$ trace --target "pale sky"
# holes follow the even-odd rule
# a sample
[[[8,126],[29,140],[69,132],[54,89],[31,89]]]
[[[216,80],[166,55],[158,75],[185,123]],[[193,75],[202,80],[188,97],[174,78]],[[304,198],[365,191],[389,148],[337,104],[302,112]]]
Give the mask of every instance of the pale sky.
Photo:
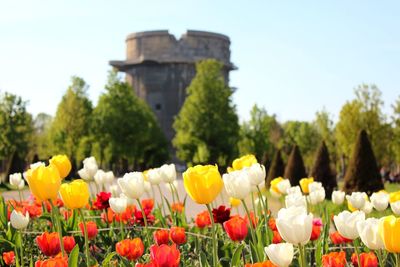
[[[62,96],[69,84],[71,75],[79,75],[90,85],[89,94],[94,104],[103,90],[109,69],[108,60],[123,60],[125,56],[125,37],[132,32],[150,30],[167,29],[178,37],[188,29],[212,31],[228,35],[231,40],[231,60],[239,69],[231,73],[230,85],[239,88],[233,97],[241,119],[246,119],[253,104],[264,106],[268,112],[277,114],[280,120],[313,120],[316,112],[324,107],[337,118],[339,110],[346,100],[353,98],[353,88],[361,83],[375,83],[382,90],[386,113],[391,113],[390,105],[400,94],[400,1],[264,1],[227,1],[155,0],[139,1],[75,0],[63,1],[47,0],[7,1],[0,0],[0,90],[12,92],[29,101],[28,110],[34,114],[45,112],[53,115]]]

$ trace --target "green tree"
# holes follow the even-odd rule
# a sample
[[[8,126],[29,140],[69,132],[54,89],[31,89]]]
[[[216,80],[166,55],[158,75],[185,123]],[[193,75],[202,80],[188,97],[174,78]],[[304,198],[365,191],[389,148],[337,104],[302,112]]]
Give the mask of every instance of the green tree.
[[[92,104],[87,95],[88,86],[85,81],[81,78],[75,76],[71,78],[71,83],[58,106],[56,114],[50,129],[50,138],[52,142],[52,153],[63,153],[69,156],[74,166],[77,162],[77,152],[82,139],[89,135],[89,131],[91,123]]]
[[[376,85],[368,85],[364,84],[359,86],[355,90],[355,99],[346,103],[342,108],[336,128],[335,134],[339,150],[342,155],[343,163],[346,163],[346,159],[348,159],[352,152],[358,133],[361,129],[365,129],[371,141],[374,152],[381,165],[389,164],[391,156],[390,152],[391,130],[391,126],[386,121],[386,116],[382,113],[383,102],[381,98],[381,93]]]
[[[93,113],[93,135],[97,144],[96,145],[94,151],[97,151],[97,157],[101,163],[108,163],[109,167],[119,172],[124,172],[128,170],[130,165],[139,168],[151,167],[159,165],[167,160],[169,156],[167,142],[158,124],[155,116],[148,105],[142,100],[136,96],[132,87],[119,79],[116,72],[112,71],[109,75],[108,82],[105,88],[107,91],[100,96],[98,103]]]
[[[219,166],[226,167],[237,155],[237,143],[239,139],[239,131],[238,118],[231,98],[233,93],[232,89],[227,86],[221,73],[222,68],[222,64],[215,60],[203,60],[196,64],[196,75],[187,89],[187,97],[182,108],[176,118],[174,123],[174,127],[176,134],[173,140],[173,144],[177,150],[177,157],[191,165],[201,163],[218,163]]]
[[[270,162],[274,154],[274,151],[282,132],[279,124],[276,119],[276,115],[269,115],[265,109],[254,105],[250,113],[250,121],[245,122],[241,125],[240,134],[239,151],[241,155],[250,154],[254,154],[260,163],[266,156]]]
[[[22,171],[24,167],[24,162],[30,148],[30,143],[32,136],[33,129],[32,124],[32,117],[26,109],[27,102],[20,97],[6,92],[0,96],[0,159],[2,163],[4,174],[7,175],[11,172],[16,171]]]
[[[334,133],[335,129],[335,126],[330,113],[325,109],[322,110],[316,113],[316,118],[314,122],[315,125],[318,132],[325,144],[330,153],[330,157],[335,168],[336,164],[337,157],[336,150],[336,141]]]
[[[400,166],[400,95],[394,105],[392,105],[393,111],[392,121],[393,121],[393,133],[392,148],[393,153],[394,151],[395,160],[398,166],[399,164]]]
[[[300,152],[299,147],[295,144],[293,147],[288,160],[287,164],[285,168],[284,177],[290,180],[291,185],[294,186],[299,185],[299,183],[302,178],[306,178],[307,176],[302,156]]]
[[[32,150],[32,154],[36,155],[40,159],[45,159],[50,157],[52,153],[51,149],[50,130],[52,123],[53,119],[51,115],[44,113],[40,113],[34,118],[33,122],[34,132],[32,146],[33,144]],[[33,159],[33,155],[32,156]]]
[[[283,129],[284,133],[283,138],[280,142],[282,146],[282,148],[287,154],[291,151],[293,144],[297,144],[304,158],[304,162],[306,166],[310,167],[313,161],[313,157],[316,150],[321,139],[316,127],[313,123],[302,121],[288,121],[283,124]]]

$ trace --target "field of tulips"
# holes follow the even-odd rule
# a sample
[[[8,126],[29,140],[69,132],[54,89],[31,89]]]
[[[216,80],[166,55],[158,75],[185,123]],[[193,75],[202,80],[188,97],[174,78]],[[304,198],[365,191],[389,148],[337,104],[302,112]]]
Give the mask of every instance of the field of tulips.
[[[400,266],[400,219],[394,216],[400,214],[400,192],[377,191],[370,196],[362,192],[354,192],[348,195],[341,191],[334,191],[331,196],[326,196],[324,186],[310,178],[301,179],[300,185],[292,186],[288,179],[277,178],[265,187],[265,169],[251,154],[235,160],[225,174],[221,174],[215,165],[198,165],[187,169],[182,175],[186,194],[179,194],[176,170],[174,164],[166,165],[143,172],[127,173],[117,180],[113,173],[100,170],[93,156],[84,160],[82,169],[78,171],[80,178],[69,181],[63,180],[71,172],[71,163],[65,155],[56,155],[48,163],[35,163],[23,174],[17,173],[10,176],[10,186],[20,191],[16,198],[6,200],[0,196],[0,266],[169,266],[302,266]],[[200,211],[192,218],[187,217],[187,201],[189,197]],[[22,193],[25,182],[29,185],[30,197],[26,198]],[[282,207],[275,212],[270,212],[271,202]],[[161,186],[169,188],[163,193]]]

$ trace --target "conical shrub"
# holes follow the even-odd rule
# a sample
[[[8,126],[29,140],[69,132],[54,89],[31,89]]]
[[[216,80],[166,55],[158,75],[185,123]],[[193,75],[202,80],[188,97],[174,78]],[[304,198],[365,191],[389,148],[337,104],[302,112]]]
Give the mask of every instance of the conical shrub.
[[[307,177],[307,175],[305,169],[303,160],[299,149],[297,145],[294,145],[291,152],[285,169],[284,176],[284,177],[289,179],[292,186],[300,185],[299,184],[300,179]]]
[[[365,130],[361,130],[358,136],[351,159],[344,178],[344,192],[349,193],[356,191],[365,192],[369,195],[384,188],[383,182],[380,175],[375,156],[373,152],[372,147],[367,134]]]
[[[275,178],[280,177],[284,175],[284,167],[285,169],[284,163],[281,156],[281,151],[282,150],[278,149],[275,154],[273,158],[272,162],[267,175],[265,183],[265,184],[268,189],[270,186],[270,182]]]
[[[309,176],[313,177],[315,181],[321,182],[325,190],[326,194],[326,198],[330,199],[334,188],[337,187],[337,183],[335,175],[330,165],[330,159],[329,152],[326,145],[324,141],[322,141],[317,151],[313,167]]]

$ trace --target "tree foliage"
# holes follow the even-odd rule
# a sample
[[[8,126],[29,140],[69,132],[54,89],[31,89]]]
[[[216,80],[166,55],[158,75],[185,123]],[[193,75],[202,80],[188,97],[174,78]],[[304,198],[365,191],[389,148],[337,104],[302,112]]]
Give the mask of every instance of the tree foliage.
[[[227,86],[221,73],[222,68],[222,64],[215,60],[209,59],[200,62],[196,64],[196,75],[187,89],[187,97],[173,125],[176,132],[173,143],[177,151],[177,157],[191,165],[201,163],[218,163],[219,166],[227,166],[237,155],[237,143],[239,139],[239,131],[238,118],[236,114],[235,107],[232,103],[232,89]]]
[[[107,91],[100,96],[98,103],[93,113],[93,135],[97,143],[94,149],[97,153],[97,157],[101,163],[108,163],[111,168],[126,172],[129,165],[137,168],[141,168],[160,165],[168,159],[168,146],[165,138],[149,106],[142,100],[136,96],[131,86],[127,83],[120,80],[117,76],[116,72],[112,71],[109,76],[108,82],[105,88]],[[87,143],[90,140],[83,140]],[[85,148],[86,144],[81,146]]]
[[[381,98],[381,93],[377,86],[364,84],[359,86],[355,90],[356,99],[348,102],[343,106],[339,116],[339,120],[337,124],[335,133],[339,150],[347,158],[351,155],[357,136],[361,129],[365,129],[369,136],[375,153],[381,164],[387,164],[390,160],[390,154],[391,126],[386,121],[386,116],[382,113],[383,102]]]
[[[376,192],[384,188],[374,153],[366,131],[365,130],[361,130],[358,135],[357,139],[349,165],[344,178],[344,190],[348,193],[355,191],[364,192],[370,195],[374,192]]]
[[[26,109],[27,102],[20,97],[6,92],[0,96],[0,160],[2,161],[3,169],[7,176],[12,166],[19,165],[19,171],[22,171],[24,161],[29,150],[32,137],[32,133],[33,129],[32,124],[32,117]],[[19,162],[12,162],[17,160]]]
[[[33,144],[31,156],[33,159],[35,155],[40,159],[46,159],[52,156],[52,149],[50,135],[50,130],[52,123],[53,119],[51,115],[44,113],[40,113],[34,118],[33,123],[34,130],[33,139]]]
[[[324,142],[332,160],[333,165],[335,165],[337,159],[336,150],[336,140],[334,134],[335,129],[335,125],[334,123],[331,114],[326,110],[324,109],[316,113],[316,118],[314,122],[314,123],[319,134],[321,138]]]
[[[307,177],[306,171],[304,165],[303,159],[298,146],[294,145],[291,152],[285,169],[284,176],[284,177],[289,179],[292,186],[294,186],[299,185],[299,181],[303,178]]]
[[[254,105],[250,113],[250,121],[245,122],[241,125],[240,134],[239,151],[241,155],[250,154],[254,154],[258,160],[258,161],[262,162],[266,158],[271,160],[274,154],[275,148],[282,133],[281,128],[279,124],[276,119],[276,115],[269,115],[265,109]]]
[[[397,164],[400,164],[400,95],[394,105],[392,105],[393,109],[393,114],[392,118],[393,124],[393,131],[392,148],[393,153],[394,151],[395,160]]]
[[[270,182],[275,178],[284,176],[285,166],[281,155],[281,151],[280,149],[276,150],[276,151],[271,164],[267,175],[265,184],[268,189],[270,186]]]
[[[85,81],[81,78],[75,76],[71,78],[71,83],[58,106],[56,114],[50,129],[50,138],[52,142],[52,153],[64,153],[70,157],[74,164],[77,159],[77,152],[80,143],[83,138],[89,135],[89,131],[91,123],[92,104],[87,95],[88,86]]]

